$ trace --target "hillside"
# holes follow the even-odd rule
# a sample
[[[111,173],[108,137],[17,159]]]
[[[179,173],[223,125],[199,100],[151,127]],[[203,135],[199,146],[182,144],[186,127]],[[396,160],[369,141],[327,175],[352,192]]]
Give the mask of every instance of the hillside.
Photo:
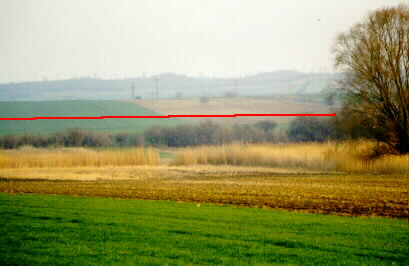
[[[248,98],[241,97],[237,98],[210,98],[208,102],[202,103],[198,98],[184,99],[153,99],[128,101],[154,111],[163,115],[181,115],[185,114],[198,115],[242,114],[260,114],[285,113],[289,114],[306,113],[326,113],[333,112],[327,105],[311,102],[304,102],[296,101],[290,98],[286,98],[282,97],[278,98],[271,98],[267,97],[259,98]],[[288,124],[294,117],[237,117],[235,118],[184,118],[185,120],[192,121],[211,120],[215,122],[231,125],[232,124],[253,123],[262,120],[267,120],[274,121],[283,125]]]
[[[109,80],[90,78],[82,78],[65,80],[45,81],[0,84],[0,101],[33,101],[56,100],[101,99],[130,99],[132,95],[132,84],[134,85],[134,97],[151,98],[156,98],[156,79],[158,88],[158,98],[186,97],[209,96],[222,96],[229,93],[237,93],[243,96],[260,96],[282,94],[302,94],[318,93],[327,87],[328,82],[337,78],[337,74],[325,73],[304,73],[293,71],[277,71],[235,78],[224,78],[190,77],[171,73],[150,77],[139,77],[123,79]]]
[[[158,114],[138,105],[130,103],[115,101],[49,101],[47,102],[4,102],[0,104],[0,117],[23,117],[46,116],[90,116],[113,115],[156,115]],[[112,133],[141,131],[154,125],[171,125],[183,123],[182,121],[174,118],[170,119],[115,119],[93,120],[46,120],[24,121],[0,121],[0,135],[33,133],[40,134],[47,134],[72,128],[82,128],[88,130]]]

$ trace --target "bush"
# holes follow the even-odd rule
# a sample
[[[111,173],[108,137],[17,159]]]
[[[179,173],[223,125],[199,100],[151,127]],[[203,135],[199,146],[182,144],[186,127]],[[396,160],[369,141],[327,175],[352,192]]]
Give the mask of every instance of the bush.
[[[200,144],[217,144],[217,133],[220,129],[220,126],[210,121],[204,121],[206,122],[201,122],[197,128],[197,143]]]
[[[85,133],[82,129],[76,128],[72,129],[69,129],[65,136],[64,137],[64,146],[69,147],[80,147],[83,142],[84,137]]]
[[[115,146],[124,147],[144,146],[144,139],[142,135],[138,133],[134,133],[130,134],[126,133],[122,133],[112,137]]]
[[[0,141],[0,147],[6,149],[13,149],[17,147],[18,146],[18,142],[17,137],[13,136],[4,136],[6,137],[2,137]]]
[[[256,123],[255,124],[254,126],[264,131],[265,132],[270,132],[274,130],[277,126],[277,124],[275,122],[266,120],[264,121],[260,121]]]
[[[168,130],[168,128],[160,126],[154,126],[145,131],[144,135],[146,140],[151,144],[157,146],[167,145],[166,137]]]
[[[85,132],[82,141],[81,146],[84,147],[102,147],[111,146],[113,143],[111,139],[107,134],[101,133],[97,133]]]
[[[259,143],[264,142],[265,138],[264,131],[254,126],[250,125],[237,125],[233,126],[233,141],[245,143]]]
[[[298,117],[291,122],[289,128],[288,132],[288,136],[291,141],[298,142],[305,142],[316,141],[321,142],[327,140],[330,136],[330,125],[328,120],[320,118],[312,117]]]

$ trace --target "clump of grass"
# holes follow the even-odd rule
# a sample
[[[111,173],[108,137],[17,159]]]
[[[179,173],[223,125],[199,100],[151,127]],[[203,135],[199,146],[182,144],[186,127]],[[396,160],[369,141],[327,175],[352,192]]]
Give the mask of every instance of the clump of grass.
[[[109,166],[144,165],[155,165],[159,164],[159,153],[156,149],[150,148],[139,148],[119,150],[104,150],[98,151],[82,148],[45,149],[30,149],[25,148],[17,150],[0,150],[0,168],[35,168],[58,167],[90,167]]]
[[[375,143],[364,141],[349,142],[337,143],[333,142],[321,143],[274,144],[252,144],[248,145],[240,144],[235,144],[219,146],[205,146],[183,149],[177,154],[174,164],[179,165],[210,164],[216,164],[256,166],[306,169],[333,172],[368,173],[393,174],[395,173],[399,174],[408,173],[408,168],[409,156],[385,155],[376,159],[369,159],[368,153],[373,149]]]

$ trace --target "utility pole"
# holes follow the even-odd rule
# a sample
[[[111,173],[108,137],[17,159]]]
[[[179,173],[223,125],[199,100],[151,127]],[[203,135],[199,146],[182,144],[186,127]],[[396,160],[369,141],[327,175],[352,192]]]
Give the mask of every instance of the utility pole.
[[[133,81],[131,86],[132,94],[132,99],[135,99],[135,90],[134,83]]]
[[[155,77],[157,78],[154,78],[155,82],[155,91],[156,99],[158,99],[158,86],[159,78]]]

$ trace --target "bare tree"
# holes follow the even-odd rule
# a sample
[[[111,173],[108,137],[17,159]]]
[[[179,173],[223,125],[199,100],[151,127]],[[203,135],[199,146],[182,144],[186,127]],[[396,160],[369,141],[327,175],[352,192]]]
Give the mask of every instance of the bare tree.
[[[337,69],[345,73],[344,78],[340,82],[346,93],[345,109],[358,114],[365,121],[370,121],[373,128],[378,129],[373,137],[387,144],[390,152],[401,154],[409,153],[409,87],[408,83],[409,63],[409,6],[403,4],[396,7],[380,9],[369,14],[362,23],[356,24],[347,32],[338,35],[334,49]]]

